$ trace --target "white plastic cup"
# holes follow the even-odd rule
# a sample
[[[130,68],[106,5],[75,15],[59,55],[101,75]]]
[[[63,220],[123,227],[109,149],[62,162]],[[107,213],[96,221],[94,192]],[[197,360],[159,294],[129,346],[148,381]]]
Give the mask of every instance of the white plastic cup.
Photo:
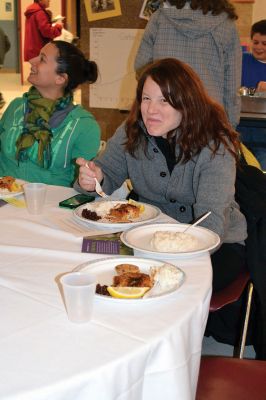
[[[28,212],[31,214],[41,214],[42,212],[45,201],[46,193],[46,184],[42,183],[27,183],[23,185],[25,196]]]
[[[96,284],[96,276],[90,273],[74,272],[62,276],[60,280],[63,290],[65,304],[68,318],[71,322],[80,323],[84,323],[90,321],[92,315],[94,298],[95,294]]]

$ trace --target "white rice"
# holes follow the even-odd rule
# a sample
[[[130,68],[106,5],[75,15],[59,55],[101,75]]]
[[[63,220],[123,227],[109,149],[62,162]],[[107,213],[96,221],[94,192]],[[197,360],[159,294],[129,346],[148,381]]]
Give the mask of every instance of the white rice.
[[[197,249],[199,245],[198,239],[190,234],[181,232],[163,231],[156,231],[153,235],[151,242],[151,246],[156,250],[162,252],[169,252],[188,251],[192,251]]]

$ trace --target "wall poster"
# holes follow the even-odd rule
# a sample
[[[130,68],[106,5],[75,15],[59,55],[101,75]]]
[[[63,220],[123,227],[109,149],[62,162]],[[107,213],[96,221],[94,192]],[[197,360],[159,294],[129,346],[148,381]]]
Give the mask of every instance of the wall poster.
[[[125,29],[103,28],[90,28],[90,59],[97,63],[99,70],[99,78],[94,84],[90,86],[90,107],[101,108],[107,108],[123,110],[129,110],[135,97],[135,93],[137,81],[135,77],[134,62],[144,30],[142,29]]]

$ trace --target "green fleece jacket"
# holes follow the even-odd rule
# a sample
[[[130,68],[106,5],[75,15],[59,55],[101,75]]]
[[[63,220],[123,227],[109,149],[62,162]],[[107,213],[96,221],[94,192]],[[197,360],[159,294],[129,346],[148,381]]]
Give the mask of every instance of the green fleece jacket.
[[[28,160],[18,162],[15,157],[16,151],[16,140],[20,135],[23,128],[26,105],[24,98],[17,98],[12,101],[2,117],[0,124],[0,176],[10,175],[30,182],[42,182],[53,185],[67,186],[71,186],[75,178],[75,173],[76,169],[75,160],[78,157],[83,157],[90,160],[96,156],[100,143],[100,129],[98,124],[92,115],[80,106],[75,106],[58,126],[52,130],[53,137],[51,142],[52,152],[52,161],[51,166],[47,169],[39,166],[37,158],[38,143],[36,142],[28,151]]]

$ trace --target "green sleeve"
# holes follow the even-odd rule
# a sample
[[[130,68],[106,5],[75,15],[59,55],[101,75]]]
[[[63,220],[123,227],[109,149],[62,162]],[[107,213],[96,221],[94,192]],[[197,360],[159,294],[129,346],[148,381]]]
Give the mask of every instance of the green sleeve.
[[[99,149],[100,145],[100,129],[99,125],[92,115],[90,115],[86,118],[82,118],[79,125],[77,127],[77,136],[73,150],[72,159],[76,159],[78,157],[82,157],[89,160],[95,157]]]

